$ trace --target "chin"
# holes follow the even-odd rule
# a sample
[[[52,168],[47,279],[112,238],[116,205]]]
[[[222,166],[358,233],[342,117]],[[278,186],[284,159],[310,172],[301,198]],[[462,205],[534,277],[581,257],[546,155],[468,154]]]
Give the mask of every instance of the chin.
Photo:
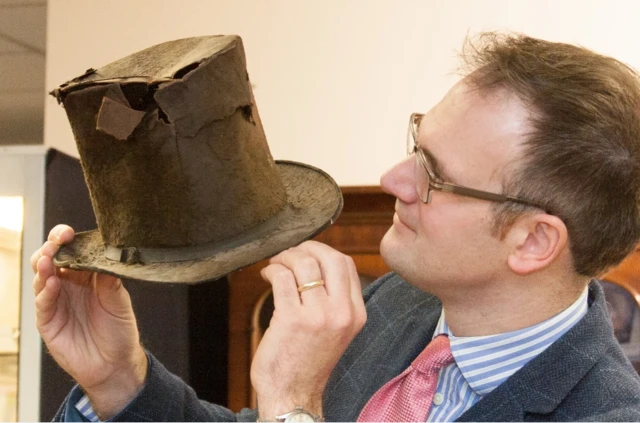
[[[395,231],[392,225],[387,231],[383,237],[380,243],[380,253],[383,258],[386,262],[386,256],[394,249],[393,245],[397,243],[398,234]]]
[[[381,256],[390,269],[400,274],[411,261],[410,254],[410,247],[409,242],[400,235],[392,226],[384,236],[380,244],[380,252]]]
[[[414,231],[411,230],[403,223],[397,218],[395,214],[393,224],[389,228],[385,234],[381,242],[381,245],[385,243],[396,245],[406,248],[414,239],[416,235]]]
[[[390,269],[401,277],[410,284],[422,290],[430,292],[420,281],[423,281],[427,275],[423,260],[419,260],[414,256],[415,252],[415,247],[407,237],[400,234],[391,227],[387,232],[383,238],[380,245],[380,252],[381,256]]]

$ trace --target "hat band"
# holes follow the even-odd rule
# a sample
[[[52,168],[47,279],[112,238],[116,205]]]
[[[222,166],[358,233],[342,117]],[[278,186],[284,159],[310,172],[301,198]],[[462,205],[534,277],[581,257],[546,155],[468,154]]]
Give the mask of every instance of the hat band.
[[[208,244],[184,247],[168,248],[148,248],[128,247],[122,248],[105,245],[105,257],[110,260],[127,264],[158,263],[175,262],[200,259],[213,256],[217,253],[214,247]]]
[[[122,263],[131,264],[167,263],[211,258],[224,251],[236,248],[253,240],[277,231],[280,222],[284,219],[290,218],[292,214],[291,206],[287,203],[279,212],[267,220],[242,232],[241,234],[223,241],[214,241],[202,244],[178,247],[161,248],[118,247],[105,245],[105,257],[110,260]],[[307,227],[307,222],[300,222],[300,227]],[[289,228],[293,231],[298,228]]]

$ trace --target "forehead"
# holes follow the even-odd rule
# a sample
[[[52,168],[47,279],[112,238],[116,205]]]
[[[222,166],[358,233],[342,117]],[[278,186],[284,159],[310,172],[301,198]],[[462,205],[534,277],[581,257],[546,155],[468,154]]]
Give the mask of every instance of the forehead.
[[[419,125],[418,143],[435,157],[444,173],[451,175],[461,183],[468,178],[481,178],[487,181],[500,179],[500,170],[519,156],[525,136],[531,129],[529,121],[530,113],[519,98],[503,89],[497,89],[491,92],[481,92],[469,85],[463,80],[454,86],[437,105],[424,116]]]

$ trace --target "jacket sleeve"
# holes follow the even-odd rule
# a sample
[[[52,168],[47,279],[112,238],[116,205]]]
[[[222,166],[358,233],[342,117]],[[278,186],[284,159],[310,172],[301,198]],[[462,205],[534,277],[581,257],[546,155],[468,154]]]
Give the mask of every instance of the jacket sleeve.
[[[194,421],[257,421],[257,410],[243,409],[237,414],[224,407],[199,400],[194,390],[178,377],[169,372],[154,356],[147,352],[149,360],[149,369],[145,386],[139,394],[129,405],[109,421],[137,421],[141,422],[152,421],[179,421],[183,422]],[[72,416],[79,416],[79,413],[70,412],[70,407],[76,407],[71,399],[73,391],[67,397],[54,417],[54,421],[65,421]]]

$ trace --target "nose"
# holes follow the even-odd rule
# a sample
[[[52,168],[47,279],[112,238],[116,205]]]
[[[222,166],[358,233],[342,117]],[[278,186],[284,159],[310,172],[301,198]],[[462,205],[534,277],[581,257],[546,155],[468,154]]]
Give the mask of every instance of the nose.
[[[415,174],[414,170],[415,162],[415,155],[411,155],[398,163],[382,175],[380,180],[380,184],[383,191],[394,196],[405,203],[410,203],[416,201],[417,197],[415,186]]]

